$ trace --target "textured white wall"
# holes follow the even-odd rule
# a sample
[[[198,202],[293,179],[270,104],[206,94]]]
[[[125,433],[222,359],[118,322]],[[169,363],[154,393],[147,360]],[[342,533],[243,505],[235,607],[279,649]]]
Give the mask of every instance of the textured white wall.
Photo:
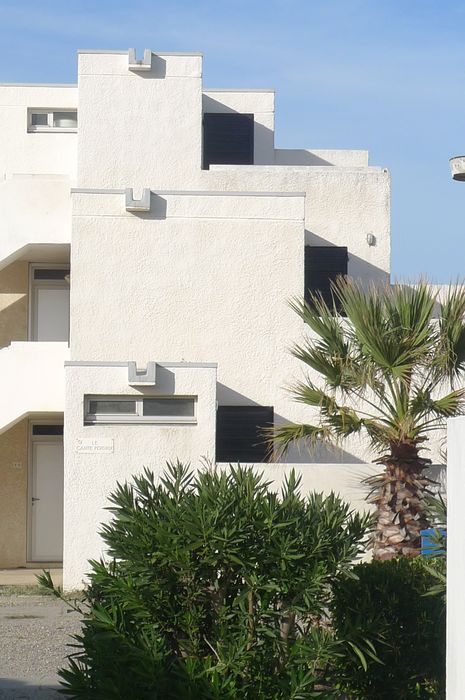
[[[305,193],[305,236],[307,244],[348,246],[349,254],[348,273],[357,279],[388,281],[390,269],[390,177],[387,170],[379,168],[351,168],[284,166],[278,167],[256,166],[233,166],[213,165],[208,173],[204,173],[202,184],[208,182],[209,188],[217,190],[237,190],[287,192],[297,191]],[[368,246],[366,235],[372,232],[376,237],[376,246]]]
[[[289,354],[289,346],[303,335],[304,325],[286,303],[294,296],[304,294],[304,196],[213,194],[184,195],[159,193],[152,196],[151,214],[126,214],[123,195],[78,192],[74,194],[71,303],[71,351],[73,359],[158,361],[218,362],[218,401],[222,404],[248,404],[274,405],[276,424],[286,421],[312,421],[317,412],[291,400],[284,386],[302,376],[303,366]],[[354,439],[334,454],[322,448],[312,457],[292,450],[285,461],[363,463],[371,458],[364,445]],[[371,177],[366,184],[358,174],[349,178],[345,193],[347,197],[367,186],[372,199],[368,213],[358,213],[358,220],[375,218],[377,206],[386,204],[389,189],[385,174],[375,171],[382,179],[378,196]],[[332,242],[348,242],[336,236],[344,223],[342,202],[333,206]],[[348,220],[355,229],[355,201]],[[329,219],[331,197],[328,193],[324,205]],[[378,274],[387,275],[388,256]],[[306,179],[294,179],[293,192]],[[358,238],[361,250],[366,243],[361,234]],[[224,171],[217,176],[227,182]],[[268,188],[277,180],[270,177]],[[379,220],[386,225],[382,212]]]
[[[62,413],[64,409],[64,362],[69,359],[69,349],[67,343],[57,342],[13,342],[11,345],[0,350],[0,375],[2,383],[2,400],[0,404],[0,432],[4,431],[29,413]]]
[[[136,73],[128,71],[128,54],[108,54],[80,53],[79,58],[79,137],[78,182],[80,186],[105,188],[120,187],[146,187],[149,182],[161,187],[178,189],[186,179],[193,179],[201,167],[202,65],[201,56],[174,56],[158,54],[152,58],[152,71]]]
[[[190,361],[219,362],[219,400],[223,403],[255,402],[274,404],[291,362],[286,351],[287,344],[299,335],[302,324],[285,302],[290,296],[303,293],[304,279],[303,251],[304,245],[303,196],[192,196],[160,195],[154,205],[154,217],[166,207],[166,219],[125,213],[123,195],[75,194],[72,258],[71,313],[71,350],[73,359]],[[182,206],[188,206],[191,216],[184,216]]]
[[[463,494],[465,490],[465,416],[448,420],[448,438],[447,443],[448,457],[447,502],[448,506],[447,521],[447,700],[462,700],[465,696],[465,667],[463,661],[463,639],[465,624],[465,598],[463,594],[465,575],[465,543],[463,533]]]
[[[128,386],[128,367],[75,365],[66,365],[65,447],[64,516],[64,587],[69,590],[81,587],[89,558],[100,558],[102,543],[98,534],[99,524],[109,519],[107,498],[118,482],[124,482],[147,467],[159,475],[164,468],[167,461],[179,459],[197,465],[202,457],[213,459],[215,447],[216,391],[216,370],[214,366],[201,367],[165,365],[157,368],[157,386],[140,389]],[[197,396],[197,423],[184,425],[83,425],[84,407],[83,398],[85,394],[115,394],[140,396],[175,395]],[[115,451],[109,454],[86,454],[76,451],[77,439],[98,439],[113,438]]]
[[[0,178],[8,177],[14,173],[43,174],[57,174],[68,175],[73,181],[76,173],[77,149],[77,133],[27,133],[27,108],[49,109],[47,108],[62,109],[77,108],[77,86],[50,86],[0,85]]]
[[[69,244],[71,240],[71,208],[70,181],[67,176],[24,176],[20,175],[0,182],[0,268],[4,267],[24,253],[27,246],[38,245],[58,245]]]

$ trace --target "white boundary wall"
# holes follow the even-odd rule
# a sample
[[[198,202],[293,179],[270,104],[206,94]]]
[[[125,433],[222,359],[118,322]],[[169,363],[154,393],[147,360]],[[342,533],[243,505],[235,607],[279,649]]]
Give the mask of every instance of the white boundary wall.
[[[464,592],[465,570],[465,544],[463,528],[463,495],[465,491],[465,416],[448,420],[448,476],[447,480],[448,506],[447,549],[448,553],[447,572],[447,700],[463,700],[465,696],[465,665],[463,661],[465,646],[465,597]]]

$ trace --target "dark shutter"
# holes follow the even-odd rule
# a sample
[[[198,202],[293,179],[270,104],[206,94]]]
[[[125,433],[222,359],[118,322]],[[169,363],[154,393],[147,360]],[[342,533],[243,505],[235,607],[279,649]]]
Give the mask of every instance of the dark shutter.
[[[268,460],[268,446],[266,442],[266,437],[263,433],[264,429],[272,427],[274,420],[274,407],[258,406],[219,406],[217,412],[216,441],[216,461],[221,462],[264,462]]]
[[[310,293],[320,292],[325,302],[331,307],[335,302],[338,309],[337,299],[333,301],[333,296],[331,290],[331,282],[336,281],[338,276],[346,276],[347,272],[348,254],[347,247],[337,247],[305,246],[305,300],[310,303]]]
[[[254,142],[254,114],[222,113],[205,113],[203,117],[203,168],[208,169],[211,164],[253,164]]]

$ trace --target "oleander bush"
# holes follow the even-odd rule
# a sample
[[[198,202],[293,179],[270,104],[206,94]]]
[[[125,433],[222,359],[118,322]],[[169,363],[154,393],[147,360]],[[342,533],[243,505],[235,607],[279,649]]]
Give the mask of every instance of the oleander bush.
[[[301,495],[299,481],[292,472],[279,494],[273,492],[260,474],[238,466],[225,471],[209,469],[194,474],[180,463],[169,465],[163,477],[157,480],[149,470],[129,484],[119,485],[110,499],[112,519],[100,529],[108,551],[106,560],[90,562],[90,584],[81,602],[74,605],[83,613],[83,628],[67,668],[60,671],[64,693],[75,698],[155,700],[279,700],[340,697],[339,678],[341,664],[360,669],[375,657],[370,640],[338,619],[345,634],[335,634],[327,620],[332,588],[340,578],[339,596],[346,588],[352,563],[362,549],[368,518],[354,513],[337,496]]]
[[[442,596],[432,596],[431,592],[436,583],[436,575],[445,576],[445,558],[426,561],[422,556],[414,559],[400,558],[384,562],[376,561],[355,565],[352,578],[338,578],[333,587],[332,617],[335,634],[343,638],[355,628],[362,637],[366,636],[373,641],[381,664],[366,656],[367,669],[363,669],[348,656],[341,658],[341,685],[346,691],[349,698],[377,700],[445,699],[445,608]]]

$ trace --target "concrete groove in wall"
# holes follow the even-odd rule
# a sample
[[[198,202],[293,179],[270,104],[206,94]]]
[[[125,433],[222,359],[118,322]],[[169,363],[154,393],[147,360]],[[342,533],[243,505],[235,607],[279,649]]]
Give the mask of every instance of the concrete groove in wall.
[[[128,50],[104,50],[78,49],[76,54],[99,54],[104,55],[108,54],[113,55],[128,55]],[[203,57],[203,52],[162,52],[150,50],[152,54],[160,57],[167,56],[199,56]]]
[[[102,73],[97,74],[100,76],[115,77],[129,79],[134,79],[134,76],[130,75],[131,74],[126,75],[125,73]],[[201,77],[202,76],[194,76],[190,75],[166,75],[165,79],[173,80],[180,79],[189,79]],[[95,73],[88,73],[80,72],[80,76],[87,77],[95,77]]]
[[[223,190],[219,191],[199,190],[155,190],[151,189],[151,193],[157,195],[184,196],[221,196],[228,197],[232,196],[255,197],[306,197],[306,192],[276,192],[272,191],[268,192],[261,191],[257,192],[251,191],[231,191]],[[102,189],[80,188],[71,188],[71,193],[76,194],[125,194],[126,189]]]
[[[128,368],[128,361],[122,361],[115,362],[109,361],[74,361],[72,360],[64,362],[65,367],[122,367]],[[170,368],[217,368],[219,363],[178,362],[156,362],[156,364],[162,367]]]
[[[78,88],[78,83],[72,84],[40,83],[39,83],[0,83],[0,87],[20,87],[43,88]],[[17,106],[16,104],[13,106]]]
[[[251,93],[274,93],[276,92],[275,88],[264,88],[260,89],[250,88],[204,88],[202,91],[203,94],[214,93]],[[274,110],[269,110],[272,111],[274,114]]]
[[[231,216],[226,216],[222,217],[216,216],[167,216],[153,217],[153,220],[164,220],[168,219],[187,220],[208,220],[231,221]],[[303,222],[305,217],[294,218],[286,217],[279,218],[271,217],[246,217],[236,216],[234,220],[247,221],[288,221]],[[98,214],[98,218],[112,218],[116,219],[120,218],[129,219],[135,218],[132,216],[112,214]],[[95,218],[95,214],[74,214],[73,218]],[[145,212],[140,212],[142,219]]]

